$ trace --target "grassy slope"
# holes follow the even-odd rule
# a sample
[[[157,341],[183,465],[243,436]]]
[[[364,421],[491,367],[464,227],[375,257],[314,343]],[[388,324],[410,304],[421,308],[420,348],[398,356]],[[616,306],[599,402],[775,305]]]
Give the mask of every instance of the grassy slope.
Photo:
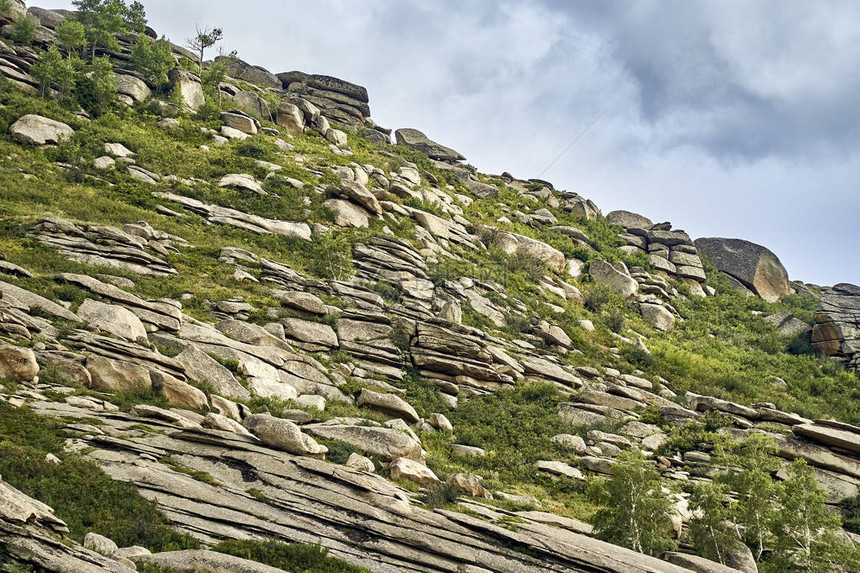
[[[207,181],[192,187],[177,185],[175,192],[273,218],[327,223],[332,220],[312,186],[335,181],[325,168],[353,161],[381,166],[387,173],[399,163],[357,136],[349,136],[355,157],[333,155],[324,139],[312,134],[294,138],[295,152],[279,155],[263,136],[203,152],[198,146],[209,141],[198,128],[217,126],[216,121],[183,117],[181,129],[166,134],[155,126],[156,118],[140,110],[121,110],[88,123],[74,117],[57,105],[2,87],[0,95],[0,207],[0,250],[11,261],[34,271],[36,278],[13,281],[51,297],[79,303],[86,293],[68,285],[58,285],[49,277],[58,271],[106,272],[134,279],[136,293],[148,298],[194,295],[184,303],[187,312],[201,319],[211,319],[203,303],[239,295],[261,308],[276,304],[264,286],[232,281],[232,268],[216,261],[221,246],[238,246],[312,274],[325,274],[327,257],[347,253],[351,245],[381,231],[383,223],[375,220],[369,230],[336,230],[331,238],[310,243],[273,236],[257,236],[226,227],[206,225],[195,215],[178,220],[154,213],[158,203],[177,210],[177,205],[152,198],[153,187],[136,181],[119,170],[100,172],[90,167],[105,142],[119,142],[136,151],[139,165],[156,172]],[[858,377],[812,354],[786,352],[803,346],[782,338],[752,311],[768,314],[788,308],[809,321],[814,302],[796,296],[776,305],[736,294],[710,269],[710,282],[717,290],[716,297],[676,302],[685,320],[673,333],[658,333],[647,326],[630,306],[583,280],[572,280],[593,303],[587,309],[537,291],[531,271],[512,265],[504,255],[493,251],[458,251],[464,261],[442,261],[432,269],[434,281],[463,276],[494,280],[529,309],[562,325],[583,353],[565,357],[570,364],[611,366],[628,373],[640,368],[651,381],[663,377],[674,392],[690,391],[715,395],[747,404],[765,400],[810,417],[834,417],[851,423],[860,421],[857,403]],[[410,400],[423,415],[442,410],[453,420],[459,441],[483,447],[490,453],[486,459],[452,459],[447,448],[453,437],[442,434],[424,435],[430,466],[442,476],[462,470],[485,475],[488,487],[534,495],[550,508],[575,517],[588,518],[593,511],[577,483],[550,480],[534,471],[533,462],[546,457],[576,461],[550,445],[549,438],[558,432],[583,432],[582,428],[565,427],[555,414],[555,403],[567,397],[545,385],[528,385],[463,402],[459,409],[448,413],[436,393],[413,377],[407,380]],[[180,275],[164,279],[139,277],[111,269],[95,269],[71,262],[27,236],[32,225],[49,213],[75,221],[117,225],[144,220],[159,229],[181,236],[195,246],[168,257]],[[38,113],[69,122],[79,131],[73,139],[56,149],[23,148],[10,140],[6,127],[23,113]],[[282,164],[282,173],[307,183],[303,192],[267,182],[266,187],[280,196],[263,198],[220,188],[210,183],[226,173],[252,173],[262,180],[266,173],[253,164],[255,158]],[[580,226],[590,235],[602,258],[644,265],[643,258],[628,258],[618,250],[617,230],[602,220],[586,222],[557,209],[550,209],[562,224]],[[488,181],[502,187],[500,198],[475,201],[465,212],[476,225],[492,223],[504,213],[498,202],[526,212],[537,207],[498,181]],[[506,228],[547,241],[569,256],[593,257],[564,236],[515,224]],[[612,331],[622,325],[648,337],[651,356],[618,342]],[[455,182],[421,155],[397,146],[385,150],[412,161],[444,183]],[[526,318],[498,334],[512,338],[532,326]],[[408,238],[414,225],[409,221],[387,224],[396,233]],[[467,309],[466,322],[488,328],[486,319]],[[580,319],[591,319],[598,328],[591,334],[577,326]],[[788,383],[787,390],[776,390],[769,380],[778,375]],[[545,301],[563,307],[564,314],[553,314]],[[369,413],[341,407],[337,414]],[[68,170],[55,166],[56,161],[72,164]],[[326,174],[320,178],[310,172],[308,166]],[[303,167],[296,159],[298,154],[308,159]]]

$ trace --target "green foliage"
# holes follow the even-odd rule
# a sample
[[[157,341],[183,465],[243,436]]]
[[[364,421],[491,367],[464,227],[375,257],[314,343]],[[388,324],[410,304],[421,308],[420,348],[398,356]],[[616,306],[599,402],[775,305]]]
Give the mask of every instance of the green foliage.
[[[194,51],[198,57],[197,66],[198,64],[198,72],[202,77],[203,69],[203,61],[205,50],[209,49],[223,39],[223,30],[219,28],[202,27],[198,25],[196,28],[196,33],[194,37],[188,40],[187,47]]]
[[[74,87],[78,76],[74,61],[63,57],[57,45],[52,45],[30,69],[30,73],[40,84],[42,95],[46,95],[52,85],[56,87],[60,94],[61,98],[67,97]]]
[[[141,497],[134,485],[113,480],[96,465],[77,456],[63,453],[62,421],[39,416],[26,407],[16,408],[0,401],[0,476],[14,487],[54,508],[58,517],[67,523],[72,538],[81,543],[86,532],[93,531],[113,539],[122,546],[143,545],[155,551],[176,549],[197,548],[200,544],[195,540],[172,530],[166,517],[157,510],[156,504]],[[62,464],[58,465],[45,461],[45,455],[51,452],[62,459]]]
[[[56,31],[58,43],[65,50],[67,57],[81,49],[87,44],[85,27],[79,21],[69,18],[64,20],[57,26]]]
[[[4,18],[8,18],[11,14],[12,8],[12,0],[0,0],[0,17]]]
[[[533,478],[537,473],[534,466],[535,462],[546,457],[546,452],[554,450],[550,438],[554,435],[567,432],[570,428],[561,421],[557,414],[557,405],[561,398],[558,391],[552,384],[529,382],[510,388],[504,388],[493,393],[460,401],[458,407],[446,414],[456,429],[459,443],[481,447],[488,451],[488,456],[473,460],[474,470],[496,473],[503,482],[519,482]]]
[[[672,526],[670,518],[671,500],[663,490],[662,481],[652,462],[644,458],[640,451],[635,449],[621,452],[612,468],[613,479],[606,482],[594,481],[590,487],[590,494],[595,501],[605,506],[595,514],[593,522],[597,538],[630,548],[641,553],[656,555],[674,547],[674,542],[669,536]]]
[[[130,6],[126,4],[125,0],[73,0],[72,4],[77,8],[76,18],[84,26],[86,38],[91,46],[91,58],[95,60],[97,47],[112,52],[118,52],[120,47],[116,37],[132,31],[139,33],[145,31],[146,21],[145,11],[142,4],[136,1]]]
[[[11,38],[15,43],[26,45],[31,45],[35,39],[37,24],[34,18],[28,15],[16,21],[13,26]]]
[[[454,485],[444,482],[440,482],[428,489],[420,500],[429,508],[443,508],[456,503],[460,496],[460,491]]]
[[[175,63],[170,43],[163,39],[154,41],[144,34],[139,34],[131,50],[131,63],[133,68],[142,74],[147,81],[156,87],[157,91],[163,91],[168,80],[168,72],[174,67]]]
[[[287,544],[276,541],[227,540],[223,541],[212,547],[213,551],[236,556],[251,560],[284,570],[291,573],[370,573],[367,569],[353,565],[345,561],[328,555],[328,549],[320,545],[294,544]]]
[[[827,493],[816,481],[813,470],[801,458],[789,465],[789,477],[781,486],[779,494],[780,509],[774,517],[771,526],[774,542],[765,571],[799,571],[820,573],[855,570],[860,566],[860,552],[837,539],[836,534],[840,526],[839,515],[832,515],[826,510]]]
[[[326,446],[329,450],[326,455],[326,459],[332,463],[344,465],[352,453],[363,453],[350,444],[339,440],[331,440],[317,439],[317,442]]]
[[[102,56],[94,60],[85,68],[85,72],[79,80],[76,96],[77,101],[86,111],[95,116],[101,116],[116,106],[117,92],[117,85],[112,66],[108,56]]]
[[[687,537],[700,555],[725,565],[727,556],[741,543],[739,530],[730,520],[733,516],[730,507],[732,503],[727,485],[720,482],[704,482],[695,489],[689,501],[689,508],[695,514],[688,527]]]
[[[752,434],[741,443],[730,444],[722,450],[720,461],[732,469],[716,477],[716,481],[723,483],[736,493],[737,499],[733,513],[733,521],[743,527],[743,540],[752,550],[758,561],[773,537],[769,528],[779,512],[777,501],[778,488],[771,476],[780,466],[779,460],[775,457],[776,449],[772,438],[759,434]]]

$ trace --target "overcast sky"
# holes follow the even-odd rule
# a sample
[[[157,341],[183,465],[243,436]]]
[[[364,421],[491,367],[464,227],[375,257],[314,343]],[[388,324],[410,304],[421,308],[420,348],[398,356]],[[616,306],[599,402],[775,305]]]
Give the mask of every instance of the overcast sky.
[[[178,44],[193,34],[196,23],[224,28],[224,48],[275,73],[292,70],[331,75],[366,86],[374,119],[386,128],[413,127],[460,152],[483,173],[508,171],[519,178],[541,177],[595,201],[605,213],[619,208],[638,212],[658,222],[667,220],[694,236],[740,237],[763,245],[778,254],[791,278],[821,284],[860,283],[860,96],[860,2],[851,0],[348,0],[144,0],[151,26]],[[550,170],[542,172],[592,120],[601,118]],[[70,1],[42,0],[34,5],[70,8]]]

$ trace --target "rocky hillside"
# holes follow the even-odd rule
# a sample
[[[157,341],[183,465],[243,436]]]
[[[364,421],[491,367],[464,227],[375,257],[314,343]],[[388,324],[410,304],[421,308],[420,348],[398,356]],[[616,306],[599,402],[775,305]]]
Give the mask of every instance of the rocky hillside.
[[[129,21],[112,43],[88,38],[100,20],[80,14],[26,7],[14,0],[0,8],[0,256],[0,571],[460,571],[857,571],[860,517],[860,287],[844,284],[826,287],[791,281],[775,253],[738,239],[702,238],[626,210],[603,214],[595,201],[542,180],[481,173],[458,152],[411,128],[389,130],[373,123],[366,89],[341,79],[295,71],[276,74],[233,57],[197,66],[194,54]],[[70,41],[77,20],[85,41]]]

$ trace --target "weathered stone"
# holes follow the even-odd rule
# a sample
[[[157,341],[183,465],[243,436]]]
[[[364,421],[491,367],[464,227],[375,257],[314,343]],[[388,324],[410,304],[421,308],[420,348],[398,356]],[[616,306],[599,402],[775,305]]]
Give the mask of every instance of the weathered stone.
[[[787,311],[783,311],[775,314],[764,317],[763,320],[772,324],[777,327],[780,335],[788,337],[807,333],[812,331],[813,327],[798,319],[791,313]]]
[[[250,393],[235,378],[232,373],[194,344],[189,344],[174,358],[184,366],[187,376],[192,380],[211,383],[220,394],[239,399],[250,399]]]
[[[434,428],[438,430],[452,432],[453,430],[453,425],[444,414],[438,413],[431,413],[428,419],[428,423]]]
[[[310,437],[302,433],[301,429],[294,423],[284,419],[274,417],[267,414],[253,414],[243,419],[244,426],[260,439],[266,445],[292,453],[301,455],[308,454],[316,455],[322,452],[322,448]]]
[[[655,304],[644,303],[640,305],[640,311],[644,320],[655,329],[663,331],[671,331],[675,326],[676,320],[673,314],[661,305]]]
[[[397,145],[403,145],[424,153],[432,159],[443,161],[457,161],[466,159],[461,154],[449,148],[439,144],[431,140],[423,133],[418,130],[409,128],[395,130],[395,137]]]
[[[558,476],[563,476],[577,480],[585,480],[585,478],[580,470],[571,466],[565,462],[556,461],[540,460],[535,463],[535,465],[539,470]]]
[[[100,170],[106,170],[115,167],[116,163],[114,159],[108,156],[97,157],[93,162],[93,167]]]
[[[393,460],[389,466],[390,475],[393,480],[404,480],[411,481],[418,484],[423,487],[431,487],[439,482],[438,477],[430,469],[414,460],[402,457]]]
[[[704,558],[696,555],[673,552],[668,552],[662,558],[671,563],[683,567],[687,570],[693,571],[697,573],[734,573],[739,570]]]
[[[151,371],[150,376],[152,383],[152,387],[161,393],[172,405],[193,410],[202,410],[208,407],[208,402],[205,394],[200,390],[188,384],[169,375],[156,371]]]
[[[150,388],[152,383],[149,371],[136,364],[129,362],[109,359],[101,356],[92,355],[87,358],[86,367],[92,378],[92,388],[117,392],[143,387]]]
[[[794,292],[790,284],[787,272],[775,254],[764,247],[744,240],[717,238],[701,238],[694,241],[698,251],[709,258],[719,270],[733,277],[767,301],[774,302]]]
[[[281,323],[284,327],[284,332],[286,337],[302,342],[328,348],[334,348],[339,346],[338,340],[337,336],[332,328],[326,324],[304,320],[296,318],[286,318],[281,320]]]
[[[179,66],[175,66],[168,74],[168,78],[170,83],[173,88],[178,90],[185,108],[191,111],[197,111],[205,104],[205,96],[199,79]]]
[[[283,570],[256,562],[226,554],[205,550],[184,550],[163,552],[140,557],[139,560],[145,563],[154,565],[164,570],[179,571],[218,573],[283,573]]]
[[[354,452],[350,454],[350,455],[345,464],[348,467],[361,471],[374,472],[376,468],[372,460]]]
[[[561,274],[565,270],[566,260],[560,251],[541,241],[506,231],[496,231],[493,236],[493,243],[504,252],[509,255],[533,257],[539,260],[555,273]]]
[[[379,410],[387,414],[404,419],[410,423],[418,422],[420,418],[415,410],[412,406],[396,395],[379,393],[365,388],[361,392],[357,400],[356,405],[361,406],[368,406],[373,409]]]
[[[114,73],[116,81],[118,93],[129,97],[136,102],[143,102],[151,97],[152,92],[143,80],[131,75]]]
[[[20,382],[29,382],[35,379],[39,371],[39,367],[32,349],[15,346],[8,344],[0,344],[0,379],[5,379]]]
[[[315,424],[306,426],[306,430],[313,435],[326,439],[337,439],[348,443],[368,454],[378,456],[384,461],[390,461],[399,457],[405,457],[415,460],[423,460],[423,452],[420,443],[405,433],[395,429],[366,426]]]
[[[574,451],[578,453],[586,452],[586,445],[583,439],[579,436],[568,434],[557,434],[550,439],[552,443],[560,447]]]
[[[482,486],[483,477],[471,474],[458,473],[452,475],[447,479],[447,483],[451,484],[464,495],[488,499],[492,499],[492,494]]]
[[[304,132],[305,120],[304,115],[297,105],[287,102],[283,102],[278,106],[276,114],[276,124],[283,127],[290,133],[294,135],[299,135]]]
[[[625,298],[630,298],[638,292],[638,283],[632,278],[624,273],[620,272],[608,263],[600,259],[592,259],[589,264],[589,274],[593,280],[599,284],[605,284]]]
[[[549,344],[554,344],[568,349],[572,344],[572,341],[565,331],[558,326],[542,320],[538,325],[534,332],[534,334]]]
[[[90,532],[85,535],[83,542],[84,547],[106,556],[111,556],[119,549],[116,543],[110,539],[106,537],[93,532]]]
[[[373,215],[381,215],[383,210],[377,198],[365,187],[358,182],[346,180],[342,180],[338,187],[330,186],[328,190],[334,195],[341,196],[350,200],[361,206]]]
[[[703,411],[717,410],[743,417],[752,420],[758,419],[759,415],[755,409],[712,397],[695,394],[691,392],[686,392],[686,398],[690,408],[696,411]]]
[[[348,147],[348,137],[346,133],[340,130],[331,128],[325,132],[325,138],[334,145],[339,148],[344,148]]]
[[[369,226],[369,222],[368,213],[361,207],[349,201],[342,199],[328,199],[324,204],[334,213],[334,222],[337,226],[344,227],[352,227],[363,228]]]
[[[78,309],[77,314],[84,320],[88,322],[90,326],[122,338],[142,344],[147,344],[147,333],[143,324],[135,314],[121,306],[107,304],[91,299],[85,299]]]
[[[824,354],[840,358],[848,362],[850,367],[856,369],[860,368],[860,287],[846,283],[840,283],[825,291],[819,302],[814,319],[815,323],[813,328],[812,343],[815,348]]]
[[[265,195],[266,193],[258,181],[250,174],[229,174],[222,177],[219,181],[219,187],[232,187],[249,190],[260,195]]]
[[[487,455],[484,449],[478,447],[465,445],[461,444],[451,444],[451,450],[454,455],[465,456],[474,456],[483,457]]]
[[[796,436],[801,437],[824,444],[828,446],[839,448],[860,454],[860,434],[854,432],[832,427],[823,426],[819,424],[799,424],[792,427],[792,431]]]
[[[647,230],[653,226],[653,222],[649,219],[641,215],[629,211],[621,210],[617,210],[611,212],[606,215],[606,220],[611,224],[619,225],[627,229],[640,229]]]
[[[12,124],[9,129],[13,139],[18,142],[36,145],[58,144],[72,137],[75,132],[71,127],[64,123],[33,114],[28,114],[21,117]]]
[[[250,64],[238,58],[231,57],[217,56],[214,61],[224,64],[228,76],[237,79],[262,86],[279,89],[283,87],[281,80],[274,74],[262,67]]]

